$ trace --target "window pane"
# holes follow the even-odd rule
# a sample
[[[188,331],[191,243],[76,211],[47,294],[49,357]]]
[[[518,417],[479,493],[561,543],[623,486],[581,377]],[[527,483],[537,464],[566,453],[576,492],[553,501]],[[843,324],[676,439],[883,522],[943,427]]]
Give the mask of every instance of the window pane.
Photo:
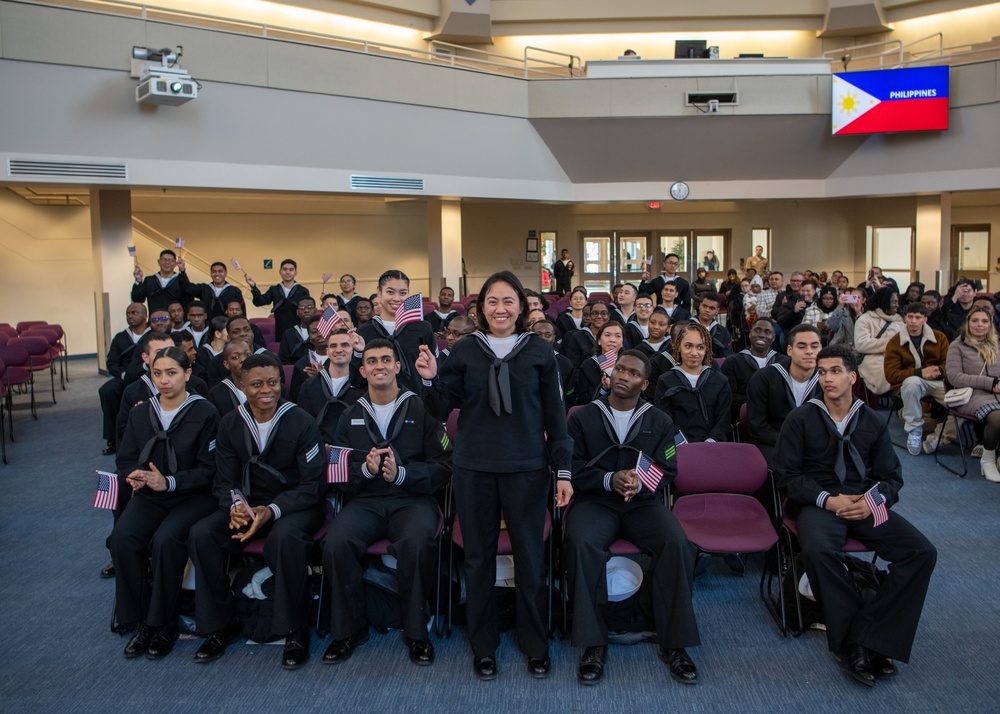
[[[913,227],[876,227],[874,231],[875,263],[886,273],[893,271],[903,271],[908,276],[912,268],[913,248]],[[905,280],[909,283],[909,276]]]
[[[988,231],[959,231],[959,263],[958,270],[963,271],[988,271],[989,235]]]
[[[698,262],[696,268],[703,268],[707,271],[712,272],[716,272],[725,269],[725,260],[724,251],[725,237],[721,235],[699,234],[696,238]]]

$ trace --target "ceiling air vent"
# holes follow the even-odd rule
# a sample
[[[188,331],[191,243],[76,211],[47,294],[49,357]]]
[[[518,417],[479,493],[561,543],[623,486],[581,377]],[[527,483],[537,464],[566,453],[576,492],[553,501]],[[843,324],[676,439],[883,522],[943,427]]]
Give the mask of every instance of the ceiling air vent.
[[[350,189],[357,189],[381,191],[387,191],[391,190],[400,191],[424,191],[424,180],[419,178],[407,178],[385,177],[352,175],[350,178]]]
[[[40,176],[85,179],[124,181],[128,179],[127,167],[124,163],[114,164],[71,162],[39,161],[8,159],[8,176]]]

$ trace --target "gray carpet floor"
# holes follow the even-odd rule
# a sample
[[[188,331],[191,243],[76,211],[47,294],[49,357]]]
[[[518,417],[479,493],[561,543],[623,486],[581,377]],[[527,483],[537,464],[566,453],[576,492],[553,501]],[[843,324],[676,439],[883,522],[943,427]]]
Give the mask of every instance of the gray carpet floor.
[[[1000,590],[1000,569],[997,564],[1000,487],[983,481],[976,467],[962,480],[937,467],[931,457],[901,454],[906,482],[898,508],[937,545],[939,556],[910,665],[900,665],[900,675],[868,691],[845,679],[828,655],[823,633],[809,632],[799,638],[782,639],[757,595],[758,560],[741,579],[717,562],[695,583],[695,603],[703,645],[691,650],[703,681],[692,688],[673,683],[651,645],[612,646],[605,682],[585,689],[574,680],[577,652],[565,641],[552,641],[553,676],[547,680],[532,680],[509,633],[499,651],[499,680],[480,683],[471,674],[471,655],[462,630],[435,642],[438,656],[434,667],[420,668],[409,663],[399,634],[375,635],[346,664],[324,667],[319,659],[329,640],[313,637],[313,659],[301,670],[286,673],[279,665],[281,647],[234,645],[223,659],[208,665],[194,665],[195,641],[182,641],[164,661],[126,660],[120,655],[126,641],[108,630],[114,583],[96,577],[109,558],[103,543],[112,523],[109,512],[91,508],[97,468],[113,469],[113,457],[102,457],[95,360],[71,362],[72,379],[53,406],[39,388],[39,420],[31,420],[24,397],[15,398],[15,443],[8,445],[10,465],[0,467],[0,701],[4,711],[246,711],[252,709],[370,711],[628,711],[681,709],[685,711],[849,711],[864,707],[882,711],[1000,711],[1000,680],[994,668],[1000,623],[995,597]],[[946,458],[959,462],[953,447]]]

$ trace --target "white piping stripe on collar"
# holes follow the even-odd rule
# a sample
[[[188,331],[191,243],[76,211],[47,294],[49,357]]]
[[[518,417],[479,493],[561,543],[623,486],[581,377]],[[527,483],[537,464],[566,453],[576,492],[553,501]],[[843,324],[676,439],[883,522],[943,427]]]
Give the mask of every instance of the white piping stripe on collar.
[[[648,402],[640,402],[633,411],[628,423],[626,431],[626,437],[634,425],[646,411],[654,407]],[[614,430],[615,422],[614,416],[608,406],[606,406],[601,400],[596,400],[591,403],[596,405],[602,412],[602,413],[612,427],[612,431],[617,437],[617,432]],[[621,443],[621,438],[618,442]]]
[[[238,399],[242,395],[245,399],[245,394],[227,377],[221,381],[229,388]]]
[[[159,394],[159,390],[153,383],[150,378],[147,374],[143,374],[140,378],[146,384],[151,396],[155,396]]]
[[[791,396],[794,402],[794,396],[793,381],[789,373],[781,364],[777,363],[770,365],[777,370],[784,380]],[[806,382],[806,394],[810,393],[818,382],[818,371]]]
[[[757,358],[750,349],[743,349],[739,354],[746,355],[755,359]],[[767,363],[778,353],[774,350],[770,350],[765,357]]]
[[[150,400],[157,417],[165,431],[167,430],[163,423],[164,419],[164,411],[159,399],[159,394],[157,397]],[[178,407],[178,411],[186,407],[192,402],[205,399],[199,395],[188,393],[186,393],[186,400]],[[178,422],[175,420],[171,422],[171,428]]]
[[[259,426],[254,418],[249,408],[248,404],[244,404],[237,408],[237,409],[247,426],[258,448],[258,453],[263,454],[267,444],[260,444]],[[272,427],[269,433],[268,443],[272,440],[277,430],[276,428],[282,416],[296,405],[290,402],[285,402],[278,407],[274,416],[271,421]]]
[[[489,350],[495,356],[495,354],[490,346],[488,336],[481,331],[477,331],[471,334],[479,339]],[[531,337],[532,333],[528,332],[523,332],[518,335],[510,352],[512,352],[525,340]]]
[[[403,391],[397,398],[393,404],[392,414],[389,421],[391,422],[399,408],[403,403],[411,397],[416,396],[412,391]],[[367,398],[363,397],[357,401],[377,423],[376,413],[373,406]]]
[[[845,425],[849,424],[854,417],[864,404],[864,402],[859,399],[855,398],[844,420]],[[831,421],[834,421],[824,401],[813,397],[806,402],[812,404],[821,409]]]

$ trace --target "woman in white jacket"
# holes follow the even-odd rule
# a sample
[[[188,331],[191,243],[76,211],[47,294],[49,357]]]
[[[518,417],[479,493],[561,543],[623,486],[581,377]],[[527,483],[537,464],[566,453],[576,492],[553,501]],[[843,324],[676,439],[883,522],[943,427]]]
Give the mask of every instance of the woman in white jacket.
[[[875,394],[884,394],[890,391],[890,385],[884,374],[884,355],[889,341],[905,328],[905,323],[898,313],[899,301],[898,293],[890,287],[884,287],[877,290],[866,304],[866,309],[854,324],[854,348],[863,358],[858,370],[869,391]]]

